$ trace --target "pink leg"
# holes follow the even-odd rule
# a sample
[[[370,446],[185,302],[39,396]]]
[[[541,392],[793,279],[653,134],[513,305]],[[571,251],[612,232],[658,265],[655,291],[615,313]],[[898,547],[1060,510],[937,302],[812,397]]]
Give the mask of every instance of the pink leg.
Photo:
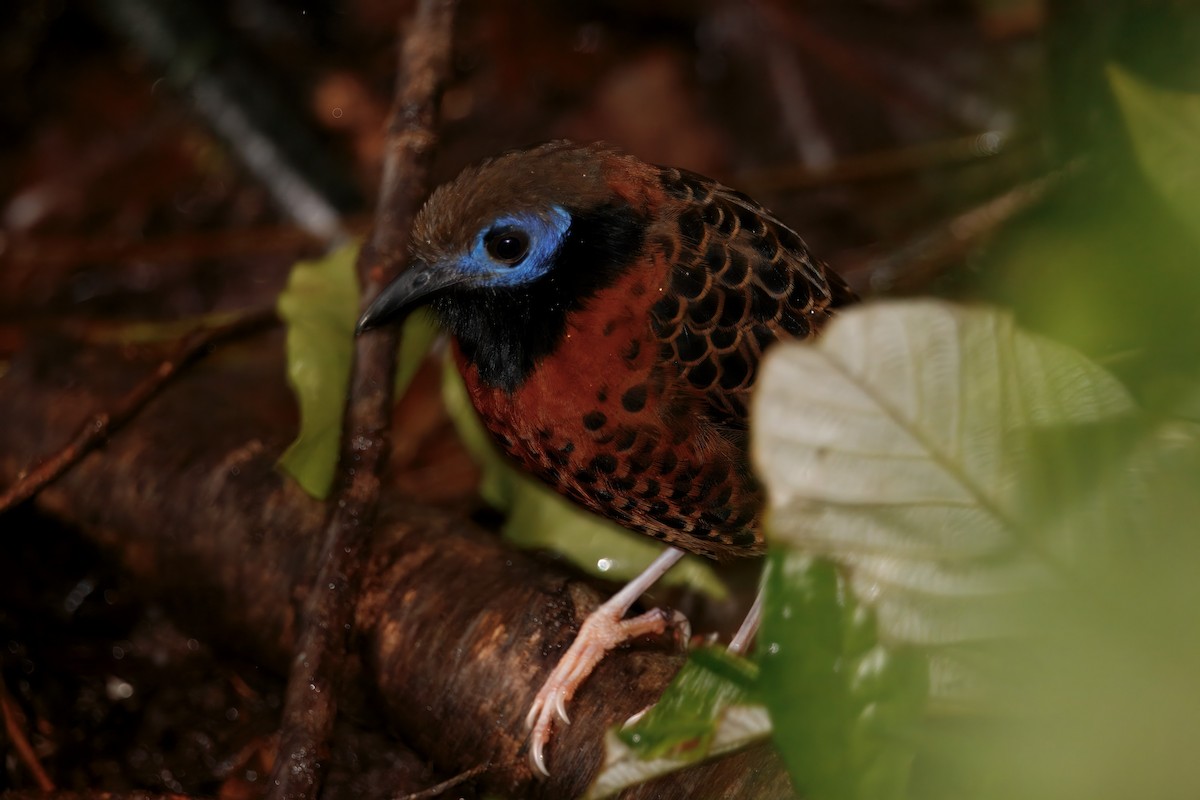
[[[742,654],[753,639],[760,625],[765,592],[764,588],[760,588],[750,609],[741,625],[728,646],[728,651],[735,654]]]
[[[550,775],[546,766],[545,751],[555,716],[569,725],[565,706],[603,657],[607,651],[626,641],[650,633],[665,632],[669,618],[662,610],[656,609],[628,620],[624,616],[641,595],[684,556],[684,551],[669,547],[642,573],[589,615],[572,644],[546,680],[536,697],[526,718],[526,727],[530,730],[529,755],[533,767],[544,775]]]

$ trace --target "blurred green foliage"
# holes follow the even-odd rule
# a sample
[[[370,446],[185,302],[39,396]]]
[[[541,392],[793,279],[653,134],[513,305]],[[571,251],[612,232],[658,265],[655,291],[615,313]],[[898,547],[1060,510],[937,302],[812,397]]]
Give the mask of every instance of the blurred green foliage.
[[[1108,67],[1109,82],[1120,108],[1123,121],[1129,133],[1134,155],[1148,184],[1156,192],[1196,244],[1200,248],[1200,161],[1195,157],[1200,145],[1200,92],[1179,92],[1152,85],[1114,64]]]
[[[1200,768],[1187,751],[1200,735],[1200,696],[1192,684],[1200,669],[1200,584],[1194,577],[1200,551],[1200,430],[1180,417],[1197,418],[1197,369],[1200,345],[1200,73],[1171,76],[1172,53],[1176,67],[1200,63],[1200,49],[1179,47],[1179,37],[1195,43],[1197,9],[1186,4],[1156,4],[1167,18],[1189,17],[1175,32],[1158,20],[1149,2],[1137,11],[1089,6],[1094,23],[1055,33],[1060,42],[1100,32],[1105,47],[1089,40],[1068,72],[1079,79],[1061,105],[1081,114],[1058,128],[1080,138],[1061,149],[1082,160],[1057,196],[1004,233],[974,260],[984,294],[1015,309],[1027,325],[1075,345],[1117,372],[1142,403],[1142,414],[1119,423],[1046,430],[1017,443],[1030,456],[1020,475],[1023,517],[1033,529],[1068,530],[1070,547],[1060,551],[1057,590],[1014,605],[1006,612],[1017,635],[958,652],[976,668],[978,705],[932,705],[896,744],[896,764],[913,755],[911,782],[876,787],[871,795],[934,798],[1184,798],[1195,794]],[[811,798],[851,798],[867,771],[849,764],[849,746],[837,760],[789,764],[798,783],[812,788]],[[771,708],[781,751],[807,753],[831,744],[854,722],[849,709],[825,724],[806,726],[799,711],[787,719]],[[796,632],[791,642],[816,660],[822,635]],[[802,783],[834,762],[843,770],[820,783]],[[913,690],[893,686],[891,700],[902,705]],[[833,682],[844,663],[807,683]],[[1122,18],[1140,22],[1131,31],[1107,24]],[[1080,105],[1079,96],[1098,86],[1092,105]],[[1130,48],[1130,40],[1158,50],[1147,55]],[[839,612],[831,608],[824,624],[830,626]],[[1116,52],[1136,66],[1111,61]],[[786,580],[776,591],[796,591]]]
[[[817,800],[859,797],[970,798],[1186,798],[1200,786],[1200,764],[1189,752],[1200,735],[1200,582],[1194,578],[1200,559],[1200,452],[1200,372],[1200,10],[1194,4],[1163,2],[1097,4],[1071,1],[1050,4],[1050,144],[1073,167],[1058,193],[1003,233],[972,260],[980,295],[1015,310],[1024,325],[1079,348],[1118,375],[1141,403],[1136,414],[1087,424],[1027,431],[1008,440],[1020,525],[1035,535],[1059,535],[1049,589],[1013,597],[990,622],[1007,635],[971,639],[973,598],[990,598],[998,588],[965,570],[954,582],[880,563],[892,582],[935,594],[948,592],[949,623],[961,625],[965,640],[952,645],[953,657],[970,668],[965,702],[922,702],[922,663],[936,665],[949,654],[936,640],[920,645],[921,627],[904,646],[875,619],[874,604],[888,583],[853,587],[840,571],[802,551],[777,546],[770,558],[767,615],[758,645],[761,674],[755,691],[770,707],[776,742],[802,795]],[[869,699],[852,678],[869,653],[896,672],[879,671]]]
[[[757,651],[762,677],[760,690],[771,713],[777,745],[793,777],[795,787],[803,797],[878,800],[905,797],[915,752],[914,723],[922,714],[927,686],[927,665],[921,654],[909,648],[889,649],[879,641],[874,615],[856,599],[834,565],[783,547],[775,547],[770,557],[767,572],[767,603]]]
[[[972,269],[978,276],[978,295],[1016,311],[1022,325],[1073,345],[1115,371],[1153,414],[1196,413],[1194,390],[1200,364],[1200,282],[1196,208],[1200,207],[1200,129],[1196,120],[1200,91],[1200,7],[1168,0],[1120,0],[1102,5],[1081,0],[1052,2],[1046,37],[1048,44],[1046,145],[1074,170],[1047,202],[1024,216],[973,258]]]

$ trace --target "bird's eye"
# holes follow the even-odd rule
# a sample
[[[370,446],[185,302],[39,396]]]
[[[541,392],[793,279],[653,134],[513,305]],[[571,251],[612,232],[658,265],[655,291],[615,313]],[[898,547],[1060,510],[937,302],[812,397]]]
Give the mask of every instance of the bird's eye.
[[[488,254],[496,261],[510,265],[514,265],[520,262],[526,255],[529,249],[529,237],[524,231],[514,228],[502,228],[489,233],[485,236],[484,244]]]

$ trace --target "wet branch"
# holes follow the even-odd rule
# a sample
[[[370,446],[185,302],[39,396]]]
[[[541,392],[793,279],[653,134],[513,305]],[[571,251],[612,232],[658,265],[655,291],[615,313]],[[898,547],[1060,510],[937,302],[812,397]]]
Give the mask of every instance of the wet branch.
[[[9,694],[0,676],[0,714],[3,718],[4,728],[9,741],[18,758],[33,777],[41,792],[53,792],[55,785],[41,764],[33,748],[25,734],[20,712],[14,700]]]
[[[548,799],[580,796],[602,763],[604,732],[657,699],[683,658],[664,642],[647,642],[611,653],[573,699],[573,723],[556,733],[550,754],[554,774],[544,782],[533,779],[524,752],[524,716],[538,687],[575,634],[582,619],[605,598],[594,585],[520,552],[447,511],[418,506],[389,494],[370,535],[358,552],[363,588],[353,599],[353,650],[335,684],[346,707],[369,705],[387,716],[390,730],[446,777],[487,763],[487,772],[474,780],[481,790],[505,796]],[[321,556],[327,510],[276,469],[276,462],[292,433],[280,335],[248,339],[233,358],[209,360],[182,374],[101,452],[83,462],[37,496],[38,508],[76,526],[118,560],[145,596],[159,599],[190,634],[276,670],[287,671],[298,637],[297,611]],[[62,339],[40,352],[26,351],[11,363],[0,404],[0,474],[10,475],[47,443],[67,437],[87,414],[82,408],[107,405],[146,365],[128,363],[112,351]],[[655,781],[626,796],[666,799],[692,796],[790,798],[787,776],[769,747],[759,747]]]

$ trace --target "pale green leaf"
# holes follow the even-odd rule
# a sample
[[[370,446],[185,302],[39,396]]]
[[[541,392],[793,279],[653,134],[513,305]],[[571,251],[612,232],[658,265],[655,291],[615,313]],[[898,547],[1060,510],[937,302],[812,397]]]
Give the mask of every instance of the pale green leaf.
[[[397,360],[394,396],[401,399],[441,331],[429,309],[421,308],[410,314],[403,324]]]
[[[296,396],[300,412],[300,429],[297,437],[280,458],[279,466],[314,497],[323,498],[329,493],[339,455],[342,420],[353,355],[354,328],[359,306],[359,289],[354,267],[359,245],[350,243],[318,260],[298,262],[293,269],[285,289],[278,299],[278,311],[287,326],[287,362],[288,380]]]
[[[816,343],[778,347],[763,366],[753,415],[753,452],[768,492],[770,540],[830,558],[847,568],[852,591],[876,612],[883,641],[938,648],[931,661],[932,695],[942,699],[973,697],[977,671],[969,666],[966,646],[1016,635],[1021,623],[1012,612],[1013,600],[1062,587],[1064,568],[1092,547],[1087,525],[1059,523],[1037,517],[1046,511],[1024,480],[1038,464],[1042,436],[1065,428],[1109,421],[1131,410],[1129,395],[1111,376],[1067,347],[1018,331],[1007,314],[931,301],[876,303],[844,312]]]

